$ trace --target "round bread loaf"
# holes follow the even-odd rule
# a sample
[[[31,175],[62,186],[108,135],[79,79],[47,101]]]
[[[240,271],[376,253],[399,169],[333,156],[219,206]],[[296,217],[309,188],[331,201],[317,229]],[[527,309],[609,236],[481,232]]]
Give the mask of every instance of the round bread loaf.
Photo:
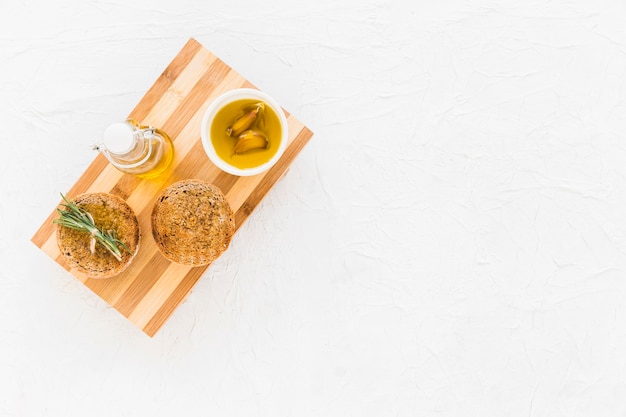
[[[152,233],[157,246],[163,255],[172,262],[190,266],[200,266],[207,265],[220,256],[228,247],[235,230],[234,216],[231,208],[220,189],[211,183],[195,179],[190,179],[177,182],[165,188],[157,198],[151,217],[152,223]]]
[[[114,231],[117,238],[121,241],[130,249],[130,253],[125,250],[121,250],[121,261],[100,244],[95,244],[95,251],[91,253],[91,235],[86,231],[73,229],[57,224],[57,243],[61,252],[71,269],[90,278],[109,278],[119,274],[129,266],[138,250],[141,236],[138,220],[132,208],[121,198],[111,194],[103,193],[85,193],[77,196],[73,200],[78,207],[88,212],[93,218],[95,225],[102,231]]]

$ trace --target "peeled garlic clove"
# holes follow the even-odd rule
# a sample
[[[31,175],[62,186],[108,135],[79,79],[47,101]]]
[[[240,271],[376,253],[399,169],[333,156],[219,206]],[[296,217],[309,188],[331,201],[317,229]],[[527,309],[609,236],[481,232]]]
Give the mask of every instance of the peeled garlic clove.
[[[234,136],[238,136],[244,132],[252,126],[260,115],[260,113],[264,108],[264,104],[260,102],[255,104],[253,109],[247,111],[240,117],[233,122],[233,124],[226,129],[227,134],[232,137]]]
[[[239,135],[239,136],[235,143],[234,148],[234,154],[240,154],[256,149],[266,149],[269,143],[267,137],[261,132],[257,130],[248,130]]]

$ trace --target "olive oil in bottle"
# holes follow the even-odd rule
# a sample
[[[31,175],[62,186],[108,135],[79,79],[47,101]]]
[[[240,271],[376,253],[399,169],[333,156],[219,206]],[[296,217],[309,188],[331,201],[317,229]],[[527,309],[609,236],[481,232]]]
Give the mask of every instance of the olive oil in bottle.
[[[161,129],[140,125],[135,121],[130,119],[125,122],[115,123],[111,125],[105,130],[102,142],[94,146],[96,150],[100,151],[116,168],[123,172],[135,175],[142,178],[153,178],[162,174],[170,167],[174,157],[174,148],[170,137]]]

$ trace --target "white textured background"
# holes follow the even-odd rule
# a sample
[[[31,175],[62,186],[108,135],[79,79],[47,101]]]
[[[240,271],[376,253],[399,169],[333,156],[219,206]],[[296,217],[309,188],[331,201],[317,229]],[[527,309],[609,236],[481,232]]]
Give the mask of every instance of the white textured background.
[[[248,0],[217,2],[191,0],[3,1],[0,5],[0,254],[0,416],[499,416],[626,416],[626,7],[623,0],[553,0],[351,1],[263,2]],[[189,37],[193,37],[281,104],[312,129],[316,135],[242,229],[227,252],[209,270],[160,332],[151,340],[38,250],[29,240],[57,202],[95,157],[89,146],[109,123],[124,119]]]

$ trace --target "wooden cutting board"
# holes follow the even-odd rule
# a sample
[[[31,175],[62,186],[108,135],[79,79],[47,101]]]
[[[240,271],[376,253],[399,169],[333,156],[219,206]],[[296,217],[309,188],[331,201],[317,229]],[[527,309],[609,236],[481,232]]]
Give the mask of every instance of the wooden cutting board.
[[[289,166],[312,136],[312,132],[292,115],[285,111],[288,120],[289,144],[284,154],[274,167],[262,174],[249,177],[237,177],[223,172],[210,162],[202,147],[200,131],[203,114],[212,100],[226,91],[242,87],[255,88],[252,84],[193,39],[190,39],[128,116],[143,124],[161,127],[172,139],[176,148],[172,172],[155,180],[142,179],[117,171],[100,153],[66,195],[71,198],[83,192],[107,192],[124,198],[137,214],[142,232],[141,246],[136,258],[128,269],[116,277],[102,280],[85,278],[70,270],[75,277],[148,335],[153,336],[173,313],[208,267],[188,267],[172,263],[160,254],[152,237],[150,222],[152,208],[159,190],[177,181],[190,178],[204,179],[216,184],[224,193],[234,212],[237,231],[278,179],[283,176]],[[33,243],[60,265],[69,270],[59,251],[56,240],[56,226],[51,221],[57,217],[54,209],[32,238]]]

